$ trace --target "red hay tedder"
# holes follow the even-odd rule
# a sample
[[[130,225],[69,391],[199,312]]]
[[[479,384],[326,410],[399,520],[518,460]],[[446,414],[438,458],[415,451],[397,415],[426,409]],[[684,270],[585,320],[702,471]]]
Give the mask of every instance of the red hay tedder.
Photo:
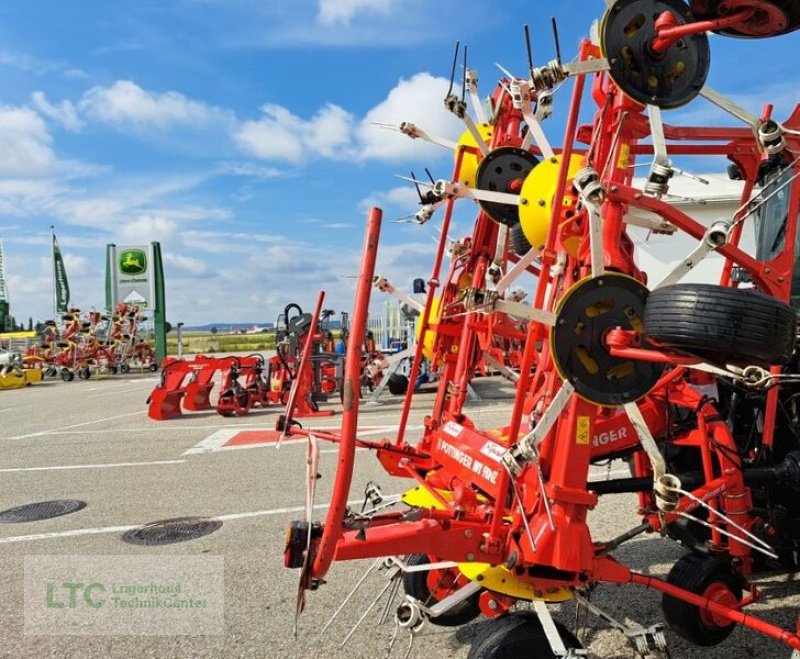
[[[739,623],[800,651],[799,630],[778,628],[746,610],[762,594],[750,580],[755,560],[795,570],[800,538],[800,395],[795,306],[800,296],[797,255],[800,202],[800,107],[781,124],[768,104],[756,117],[704,85],[711,58],[707,30],[742,37],[767,37],[800,27],[800,6],[797,2],[752,0],[618,0],[609,5],[595,39],[581,42],[576,60],[530,67],[529,78],[504,77],[492,95],[493,117],[474,120],[465,111],[477,77],[466,69],[461,95],[449,93],[444,104],[466,123],[451,179],[432,183],[419,221],[444,207],[443,225],[409,381],[414,381],[424,352],[442,369],[438,392],[421,437],[406,436],[412,390],[407,392],[397,436],[371,443],[357,436],[361,347],[356,337],[363,336],[379,241],[381,211],[370,211],[345,368],[341,432],[286,430],[310,440],[306,515],[288,529],[284,563],[300,570],[299,613],[308,592],[322,586],[333,560],[382,559],[406,595],[395,614],[396,628],[416,632],[422,624],[459,625],[482,613],[499,619],[471,648],[470,659],[587,656],[577,639],[552,618],[546,604],[573,599],[609,620],[587,597],[600,584],[636,584],[662,592],[665,620],[676,633],[701,647],[721,643]],[[725,156],[743,187],[739,210],[707,227],[668,202],[675,157]],[[523,347],[512,414],[501,428],[479,428],[464,410],[468,382],[497,335]],[[660,281],[650,281],[638,265],[628,225],[639,224],[659,233],[687,233],[697,246]],[[672,537],[690,548],[663,579],[634,571],[613,556],[620,544],[647,533]],[[392,503],[371,487],[361,513],[347,507],[357,446],[372,449],[388,475],[410,479],[414,488]],[[610,540],[593,538],[586,520],[600,498],[622,493],[638,495],[630,530]],[[662,110],[684,106],[699,95],[741,120],[742,127],[676,126],[662,121]],[[311,520],[319,440],[338,442],[339,455],[332,497],[324,523]],[[552,149],[540,127],[562,82],[574,80],[562,148]],[[442,275],[451,215],[459,198],[479,203],[472,234],[450,246],[450,270]],[[642,630],[618,623],[642,656],[667,650],[661,625]],[[719,285],[680,283],[710,253],[724,259]],[[592,481],[590,465],[620,457],[630,464],[631,477]],[[509,285],[525,269],[539,277],[529,305],[511,295]],[[634,187],[632,166],[639,157],[651,160],[644,185]],[[744,224],[755,224],[755,255],[740,247]],[[408,122],[399,129],[410,136],[437,141]],[[579,125],[582,105],[594,104],[593,123]],[[511,611],[518,602],[532,602],[533,611]],[[514,254],[521,232],[530,248]]]

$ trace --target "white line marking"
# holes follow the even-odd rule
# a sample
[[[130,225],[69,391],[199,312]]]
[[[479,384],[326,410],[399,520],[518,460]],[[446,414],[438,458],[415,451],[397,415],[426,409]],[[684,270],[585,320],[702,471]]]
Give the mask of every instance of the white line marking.
[[[110,391],[104,391],[103,393],[95,394],[91,396],[87,396],[87,398],[94,399],[101,397],[106,397],[106,396],[119,394],[132,392],[133,391],[142,391],[141,387],[134,387],[136,388],[118,389]]]
[[[234,427],[232,428],[223,428],[212,434],[196,445],[183,452],[181,456],[213,452],[250,449],[269,447],[277,447],[277,441],[258,442],[229,446],[223,446],[243,429]],[[389,433],[397,429],[396,426],[364,426],[363,429],[358,429],[357,434],[361,436]],[[284,440],[281,446],[289,446],[295,444],[306,444],[306,438]],[[324,427],[308,428],[309,431],[338,431],[340,426]],[[420,429],[424,426],[409,426],[408,430]],[[333,451],[321,451],[321,453],[331,452]]]
[[[50,532],[0,538],[0,544],[7,544],[49,539],[113,533],[122,533],[141,527],[142,523],[135,525],[98,527],[54,532]],[[228,514],[217,516],[210,516],[223,522],[258,517],[271,516],[305,511],[305,506],[296,506],[267,510]],[[327,508],[329,504],[314,504],[313,509],[322,509]],[[348,506],[363,503],[360,499],[347,502]]]
[[[228,441],[241,431],[236,428],[223,428],[213,433],[193,447],[185,451],[182,455],[186,455],[210,452],[218,450]]]
[[[67,425],[37,432],[3,438],[7,440],[17,440],[48,435],[52,432],[60,431],[83,426],[106,422],[121,418],[128,417],[136,415],[145,414],[147,410],[142,410],[140,411],[117,415],[90,421],[74,424]]]
[[[178,459],[176,460],[167,460],[142,462],[105,463],[91,464],[73,465],[38,467],[6,468],[0,469],[0,473],[29,472],[60,470],[69,470],[99,468],[109,468],[141,466],[176,464],[186,463],[185,460]]]

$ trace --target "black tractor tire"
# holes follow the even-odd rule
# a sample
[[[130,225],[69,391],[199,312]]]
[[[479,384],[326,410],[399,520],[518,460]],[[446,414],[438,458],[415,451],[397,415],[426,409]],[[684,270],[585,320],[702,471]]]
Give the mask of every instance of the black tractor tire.
[[[402,395],[406,393],[409,385],[408,378],[404,375],[395,373],[391,375],[390,374],[387,385],[390,393],[394,395]]]
[[[774,298],[751,291],[706,284],[677,284],[654,290],[648,297],[643,320],[644,334],[658,344],[683,350],[716,362],[727,363],[771,365],[785,363],[790,357],[796,344],[797,318],[792,307]]]
[[[729,590],[737,601],[741,600],[743,583],[741,577],[731,572],[730,568],[714,557],[688,554],[677,561],[669,572],[666,581],[675,586],[699,595],[704,595],[711,588],[723,587]],[[721,626],[711,621],[708,613],[691,604],[665,593],[662,597],[662,606],[666,622],[676,634],[696,645],[704,647],[716,645],[727,639],[735,626],[734,622]]]
[[[156,362],[152,362],[148,367],[149,372],[154,373],[158,371],[159,370],[159,366]]]
[[[130,372],[130,365],[127,363],[122,363],[119,368],[120,372],[124,374],[126,374]]]
[[[520,222],[511,227],[509,234],[509,243],[511,251],[519,256],[523,256],[529,252],[532,246],[525,235]]]
[[[73,372],[68,369],[62,369],[60,374],[62,381],[69,382],[74,380],[75,376],[74,372]]]
[[[556,659],[538,616],[531,611],[511,613],[486,624],[486,630],[483,634],[479,633],[471,647],[467,659]],[[554,622],[567,649],[580,649],[582,646],[576,637],[558,622]]]
[[[480,614],[479,599],[480,593],[478,592],[441,615],[430,619],[431,624],[443,627],[451,627],[463,625],[477,618]],[[427,606],[432,606],[437,602],[431,594],[428,582],[429,571],[420,571],[418,572],[406,572],[403,576],[403,585],[406,593]],[[416,566],[428,564],[432,561],[426,554],[413,554],[408,561],[408,566]],[[462,579],[460,586],[466,585],[469,581]],[[456,588],[451,592],[455,592]]]

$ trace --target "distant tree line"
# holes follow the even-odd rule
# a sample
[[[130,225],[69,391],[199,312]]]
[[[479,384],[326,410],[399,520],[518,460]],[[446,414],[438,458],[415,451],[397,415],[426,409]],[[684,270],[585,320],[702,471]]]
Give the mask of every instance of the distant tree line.
[[[29,316],[27,326],[22,322],[18,323],[13,315],[8,314],[0,316],[0,332],[12,332],[33,331],[35,328],[33,319]],[[40,323],[36,323],[37,329]]]

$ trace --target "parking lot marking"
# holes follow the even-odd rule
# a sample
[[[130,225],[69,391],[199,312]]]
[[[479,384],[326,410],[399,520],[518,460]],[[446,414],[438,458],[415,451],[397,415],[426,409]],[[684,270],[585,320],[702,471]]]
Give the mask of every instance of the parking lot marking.
[[[142,524],[135,525],[99,527],[33,534],[0,538],[0,544],[8,544],[60,538],[113,533],[123,533],[140,527]],[[236,520],[301,512],[305,510],[305,506],[297,506],[293,507],[285,507],[266,510],[226,514],[212,517],[224,522]],[[313,509],[322,509],[329,508],[329,503],[313,505]],[[362,499],[347,501],[348,506],[363,503]],[[390,497],[397,495],[386,495]]]
[[[279,435],[278,431],[270,430],[249,430],[238,427],[223,428],[213,433],[196,445],[184,451],[183,456],[203,453],[275,446]],[[357,430],[358,434],[363,436],[394,432],[397,428],[396,424],[387,426],[365,426]],[[284,440],[282,446],[305,443],[305,437],[301,438]],[[328,426],[323,428],[307,429],[321,431],[333,431],[340,430],[339,426]],[[411,430],[418,429],[422,426],[415,426],[407,428]]]
[[[0,473],[31,472],[59,470],[72,470],[81,469],[104,468],[130,467],[137,466],[147,466],[177,464],[185,463],[185,460],[179,459],[175,460],[167,460],[139,462],[105,463],[55,466],[35,467],[5,468],[0,469]]]
[[[145,414],[147,410],[117,415],[75,424],[71,424],[32,433],[7,437],[3,439],[10,440],[19,440],[34,437],[45,436],[54,432],[106,422],[131,416]]]

